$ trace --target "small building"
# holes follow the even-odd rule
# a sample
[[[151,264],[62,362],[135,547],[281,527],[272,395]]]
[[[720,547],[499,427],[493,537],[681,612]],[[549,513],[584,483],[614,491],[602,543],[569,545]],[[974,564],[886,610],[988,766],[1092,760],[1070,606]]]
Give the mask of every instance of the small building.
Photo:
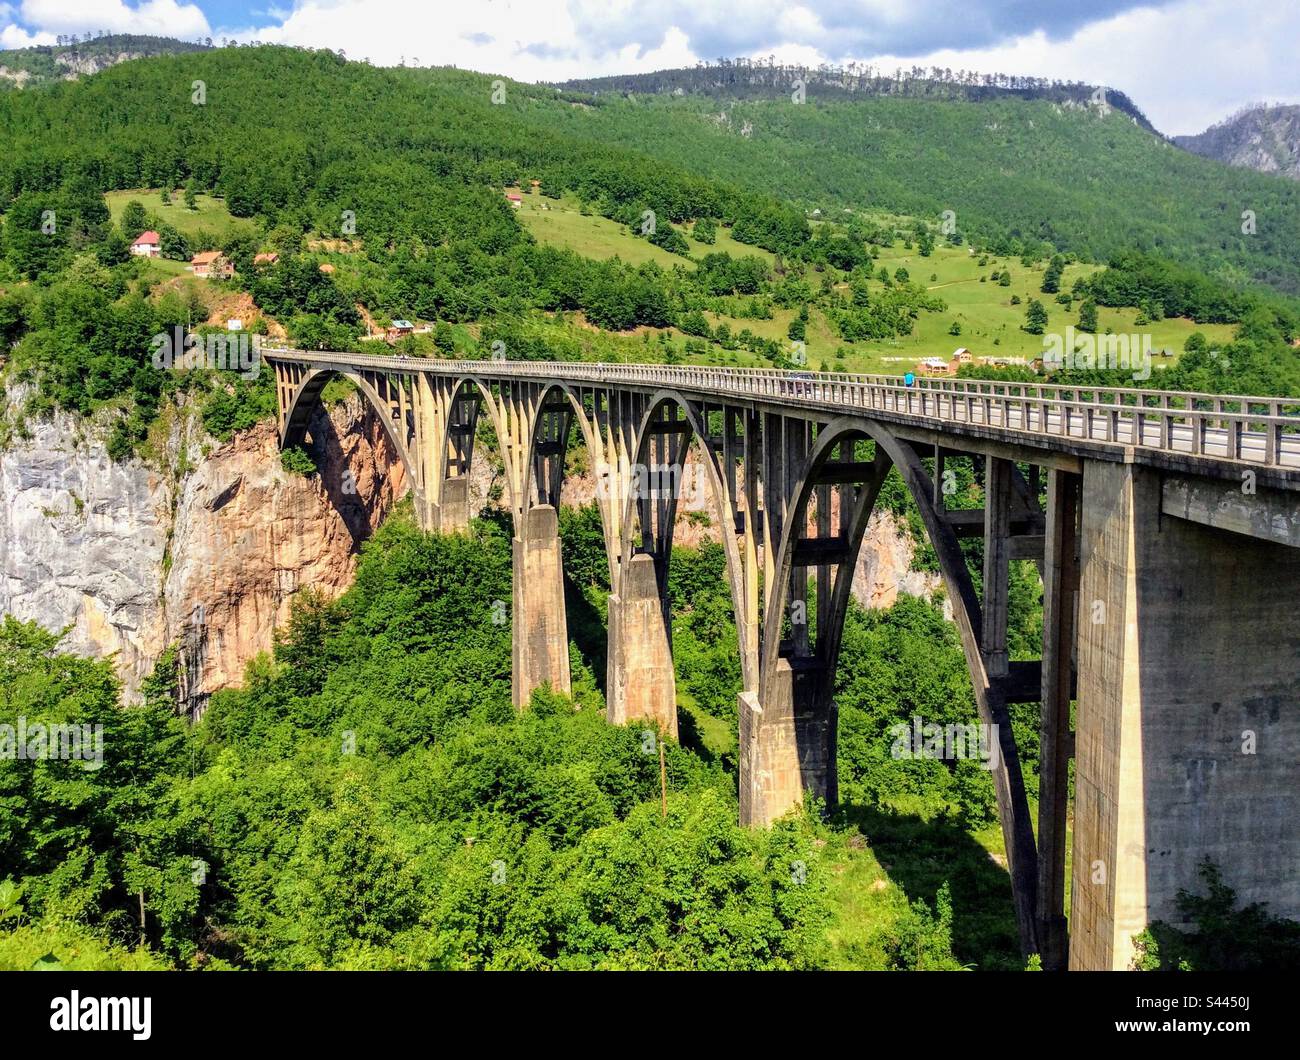
[[[927,357],[918,362],[916,370],[918,374],[931,376],[952,374],[948,362],[938,357]]]
[[[508,189],[506,192],[506,197],[512,208],[519,209],[522,205],[522,193],[516,189]]]
[[[335,266],[330,263],[322,263],[319,267],[319,272],[328,275],[335,272]]]
[[[225,279],[233,276],[234,270],[233,264],[227,260],[220,251],[205,251],[193,256],[190,267],[196,277]]]
[[[130,253],[137,256],[155,258],[160,256],[160,234],[152,229],[144,232],[131,244]]]
[[[538,194],[541,186],[541,181],[538,179],[533,179],[529,182],[532,190],[532,194]]]
[[[386,335],[387,341],[394,342],[401,338],[414,333],[414,325],[409,321],[402,319],[394,319],[391,326],[387,330]]]
[[[255,255],[253,259],[254,266],[267,265],[274,265],[278,260],[278,253],[272,252],[263,252]]]

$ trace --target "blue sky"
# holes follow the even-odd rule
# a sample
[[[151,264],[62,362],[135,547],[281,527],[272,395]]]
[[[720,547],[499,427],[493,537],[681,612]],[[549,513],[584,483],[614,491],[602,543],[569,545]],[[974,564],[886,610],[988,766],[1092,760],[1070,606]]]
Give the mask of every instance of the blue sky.
[[[380,64],[455,65],[527,80],[547,80],[656,69],[725,56],[754,55],[808,63],[866,61],[890,68],[915,64],[1060,78],[1114,86],[1129,93],[1163,132],[1195,132],[1255,101],[1300,102],[1300,4],[1289,0],[817,0],[440,0],[0,0],[0,48],[55,42],[57,35],[99,30],[329,47]]]

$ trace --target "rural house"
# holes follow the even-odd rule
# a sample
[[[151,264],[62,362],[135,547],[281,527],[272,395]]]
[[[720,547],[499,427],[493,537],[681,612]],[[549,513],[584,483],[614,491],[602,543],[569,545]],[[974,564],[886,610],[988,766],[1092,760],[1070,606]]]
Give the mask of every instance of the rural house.
[[[233,265],[224,257],[220,251],[204,251],[193,256],[190,267],[196,277],[211,278],[230,278],[234,271]]]
[[[154,258],[160,256],[160,234],[152,229],[144,232],[131,244],[130,251],[132,255]]]

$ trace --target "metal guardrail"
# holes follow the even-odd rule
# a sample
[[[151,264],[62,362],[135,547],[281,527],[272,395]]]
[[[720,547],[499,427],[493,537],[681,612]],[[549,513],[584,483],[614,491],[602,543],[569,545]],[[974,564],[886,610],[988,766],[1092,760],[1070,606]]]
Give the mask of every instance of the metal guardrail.
[[[473,375],[555,379],[573,383],[624,383],[694,391],[719,396],[748,397],[837,411],[884,412],[948,424],[974,426],[1232,460],[1282,469],[1300,468],[1300,399],[1103,387],[1076,387],[983,380],[917,378],[910,387],[898,376],[678,365],[532,361],[450,360],[305,351],[262,344],[261,355],[272,360],[460,376]]]

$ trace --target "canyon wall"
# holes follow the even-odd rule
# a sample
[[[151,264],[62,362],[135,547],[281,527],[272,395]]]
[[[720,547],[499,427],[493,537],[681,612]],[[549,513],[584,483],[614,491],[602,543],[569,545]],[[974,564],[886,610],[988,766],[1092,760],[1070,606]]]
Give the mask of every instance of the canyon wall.
[[[320,475],[304,478],[281,468],[274,423],[262,424],[225,444],[216,444],[185,409],[168,416],[156,460],[113,464],[105,451],[103,425],[62,415],[27,425],[30,436],[13,442],[0,456],[0,611],[56,630],[67,628],[66,648],[87,655],[114,656],[129,697],[168,645],[178,642],[185,663],[184,700],[188,711],[200,714],[211,692],[241,680],[246,661],[271,646],[274,628],[288,618],[290,597],[307,585],[333,597],[351,584],[358,546],[405,489],[404,474],[378,424],[355,395],[312,423],[313,436],[320,439]]]

